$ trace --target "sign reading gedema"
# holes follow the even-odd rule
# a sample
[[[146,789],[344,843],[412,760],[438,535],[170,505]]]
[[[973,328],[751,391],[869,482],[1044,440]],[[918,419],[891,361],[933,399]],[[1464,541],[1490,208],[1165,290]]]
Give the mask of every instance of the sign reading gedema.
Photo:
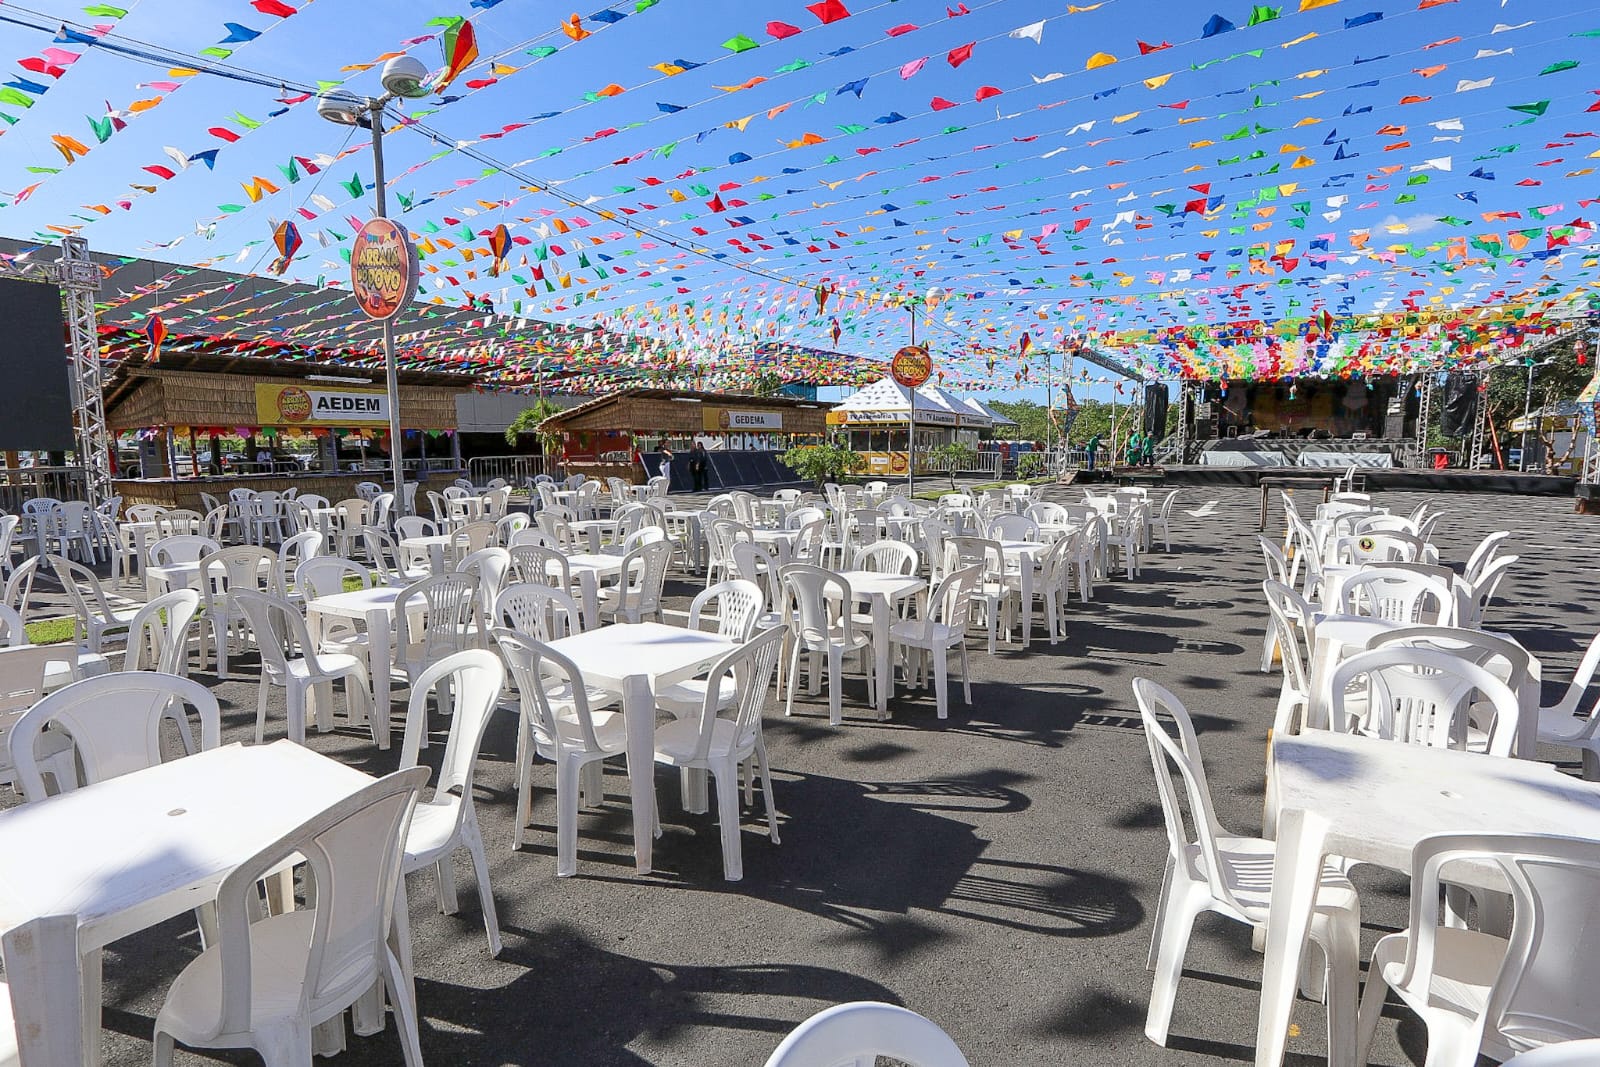
[[[387,424],[389,415],[387,394],[381,390],[335,389],[309,389],[297,384],[256,384],[257,424],[265,426],[357,426],[369,424]]]
[[[781,411],[755,411],[709,407],[702,409],[704,430],[711,431],[730,431],[743,432],[778,431],[783,429],[783,416]]]

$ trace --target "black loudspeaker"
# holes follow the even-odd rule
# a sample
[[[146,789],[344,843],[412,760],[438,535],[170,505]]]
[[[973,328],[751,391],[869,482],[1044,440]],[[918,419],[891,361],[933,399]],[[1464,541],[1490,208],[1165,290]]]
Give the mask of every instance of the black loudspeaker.
[[[1446,376],[1440,408],[1440,431],[1444,436],[1458,438],[1471,437],[1476,419],[1477,405],[1479,400],[1476,375],[1453,373]]]
[[[1167,386],[1162,383],[1150,383],[1145,386],[1143,432],[1157,443],[1166,437],[1166,428],[1169,404],[1169,396]]]
[[[1406,398],[1409,387],[1407,380],[1401,379],[1398,385],[1401,394],[1390,399],[1386,407],[1383,431],[1383,437],[1387,439],[1401,439],[1405,438]]]
[[[60,291],[55,285],[12,279],[0,279],[0,366],[4,375],[4,388],[0,390],[0,450],[65,451],[75,448],[65,322]]]

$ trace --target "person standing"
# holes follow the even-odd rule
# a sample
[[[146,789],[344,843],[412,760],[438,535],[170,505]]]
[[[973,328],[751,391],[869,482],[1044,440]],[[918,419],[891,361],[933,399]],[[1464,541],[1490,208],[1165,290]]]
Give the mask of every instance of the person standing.
[[[669,491],[671,487],[671,469],[673,458],[673,453],[664,442],[661,449],[660,476],[666,479]]]
[[[693,492],[703,492],[707,490],[707,478],[709,463],[709,457],[703,441],[697,440],[692,445],[688,461],[690,474],[693,480]]]
[[[1091,471],[1095,470],[1097,455],[1101,445],[1101,436],[1096,432],[1089,440],[1086,445],[1087,470]]]
[[[1156,442],[1154,435],[1147,432],[1144,436],[1141,459],[1142,465],[1148,467],[1154,467],[1154,461]]]

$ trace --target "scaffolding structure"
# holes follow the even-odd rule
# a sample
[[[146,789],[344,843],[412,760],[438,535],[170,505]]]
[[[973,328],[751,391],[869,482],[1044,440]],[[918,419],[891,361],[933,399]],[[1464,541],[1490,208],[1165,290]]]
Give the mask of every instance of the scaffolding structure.
[[[1426,371],[1417,378],[1418,408],[1416,431],[1415,466],[1421,467],[1426,465],[1428,453],[1427,437],[1431,422],[1437,373],[1433,371]]]
[[[112,495],[111,438],[105,418],[95,299],[101,284],[101,269],[90,259],[87,242],[82,237],[67,237],[62,242],[60,259],[52,263],[23,258],[0,262],[0,277],[55,285],[60,289],[68,332],[68,363],[70,394],[73,406],[77,457],[84,474],[84,486],[87,502],[94,508]]]

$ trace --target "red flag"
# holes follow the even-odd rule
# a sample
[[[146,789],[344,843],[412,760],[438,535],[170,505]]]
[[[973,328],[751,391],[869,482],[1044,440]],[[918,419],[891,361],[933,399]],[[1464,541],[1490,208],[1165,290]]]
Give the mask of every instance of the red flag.
[[[807,10],[816,16],[822,23],[827,24],[850,17],[850,13],[839,0],[820,0],[818,2],[807,5]]]
[[[972,52],[976,42],[972,42],[950,51],[947,55],[947,60],[953,68],[957,68],[971,58]]]

